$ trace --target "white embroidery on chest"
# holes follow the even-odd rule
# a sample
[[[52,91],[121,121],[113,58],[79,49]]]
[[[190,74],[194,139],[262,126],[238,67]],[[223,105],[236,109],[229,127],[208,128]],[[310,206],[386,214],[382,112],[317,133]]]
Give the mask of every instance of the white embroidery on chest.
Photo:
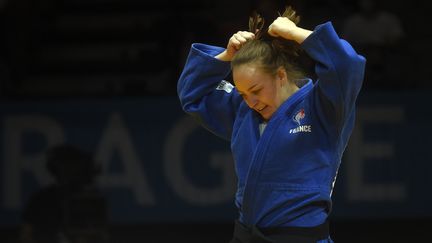
[[[306,117],[304,109],[300,109],[293,117],[293,119],[298,125],[298,126],[289,130],[290,135],[291,134],[300,133],[298,132],[308,133],[312,132],[312,126],[310,125],[302,125],[302,120]]]
[[[232,84],[227,81],[223,80],[222,80],[216,88],[216,90],[222,90],[228,93],[231,93],[234,87]]]

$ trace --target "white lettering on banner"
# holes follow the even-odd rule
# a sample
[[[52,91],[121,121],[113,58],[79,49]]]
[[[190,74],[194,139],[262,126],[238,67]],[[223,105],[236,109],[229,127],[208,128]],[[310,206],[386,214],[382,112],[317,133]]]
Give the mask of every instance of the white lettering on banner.
[[[374,184],[363,181],[364,172],[364,165],[365,159],[387,159],[395,156],[394,146],[390,143],[378,142],[370,142],[366,143],[363,138],[365,123],[401,123],[404,119],[404,112],[402,108],[398,107],[382,107],[378,108],[359,108],[356,126],[353,131],[347,151],[347,176],[348,184],[347,195],[349,200],[354,201],[403,201],[407,199],[406,187],[401,183],[388,183]]]
[[[35,176],[35,180],[41,185],[45,185],[51,182],[52,180],[45,167],[45,151],[50,147],[64,142],[64,136],[63,131],[59,123],[52,119],[38,115],[18,115],[14,116],[8,116],[4,118],[4,135],[3,139],[4,151],[4,163],[3,176],[4,206],[8,209],[19,209],[22,205],[23,199],[21,196],[22,185],[21,187],[21,178],[23,170],[30,172]],[[32,132],[43,135],[46,142],[46,147],[39,152],[25,155],[22,149],[23,140],[23,134]]]
[[[154,205],[155,203],[155,198],[151,191],[141,165],[142,163],[139,158],[132,141],[131,137],[123,120],[118,113],[113,113],[108,121],[108,124],[104,131],[99,145],[96,151],[95,158],[102,163],[104,172],[98,179],[101,185],[107,187],[125,187],[133,191],[133,193],[138,203],[143,206]],[[123,163],[124,171],[122,174],[117,173],[113,174],[108,171],[110,159],[112,156],[114,151],[117,151]]]
[[[173,188],[176,194],[189,203],[199,205],[205,205],[225,203],[225,202],[232,201],[234,196],[236,179],[234,172],[234,167],[232,157],[230,152],[214,153],[210,155],[210,162],[211,166],[217,168],[222,171],[221,184],[215,188],[204,188],[193,184],[187,177],[184,172],[182,157],[183,147],[190,134],[196,129],[200,128],[194,119],[189,116],[185,116],[175,123],[175,126],[168,135],[164,148],[164,172],[169,183]],[[197,154],[201,151],[197,150]]]

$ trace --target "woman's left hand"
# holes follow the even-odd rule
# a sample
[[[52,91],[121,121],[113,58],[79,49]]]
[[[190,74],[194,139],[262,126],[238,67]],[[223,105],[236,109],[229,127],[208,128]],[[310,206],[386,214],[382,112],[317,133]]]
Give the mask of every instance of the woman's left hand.
[[[278,17],[269,27],[268,31],[269,35],[276,37],[281,37],[288,40],[292,40],[295,41],[300,44],[313,32],[299,27],[292,21],[286,17]]]
[[[271,36],[278,37],[282,37],[286,39],[293,40],[293,33],[297,27],[295,23],[286,17],[279,17],[269,26],[268,31],[268,32]]]

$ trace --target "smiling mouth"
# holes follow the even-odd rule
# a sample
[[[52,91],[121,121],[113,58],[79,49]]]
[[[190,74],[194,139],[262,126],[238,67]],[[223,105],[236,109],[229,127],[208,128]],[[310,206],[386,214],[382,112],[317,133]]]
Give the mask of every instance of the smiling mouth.
[[[266,107],[266,106],[263,107],[259,109],[256,110],[261,111]]]

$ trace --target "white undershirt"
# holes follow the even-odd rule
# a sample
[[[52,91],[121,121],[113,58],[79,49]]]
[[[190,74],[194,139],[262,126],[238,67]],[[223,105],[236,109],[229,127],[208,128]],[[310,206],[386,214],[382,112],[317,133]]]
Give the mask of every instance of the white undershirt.
[[[267,122],[264,122],[259,124],[259,128],[260,136],[262,135],[267,125]]]

